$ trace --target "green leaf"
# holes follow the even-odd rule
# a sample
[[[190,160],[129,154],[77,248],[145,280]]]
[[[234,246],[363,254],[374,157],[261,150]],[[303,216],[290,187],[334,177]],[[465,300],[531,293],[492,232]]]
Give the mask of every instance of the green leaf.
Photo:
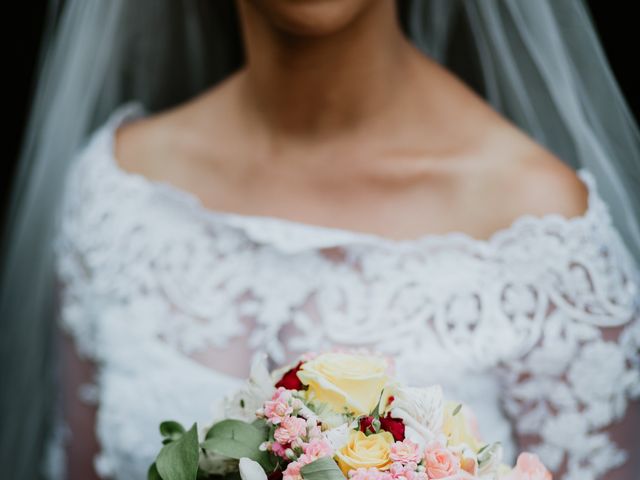
[[[147,475],[147,480],[162,480],[157,470],[156,464],[155,462],[149,467]]]
[[[452,416],[454,416],[459,413],[462,407],[462,404],[458,404],[454,410],[453,409]]]
[[[267,440],[267,436],[268,432],[264,429],[242,421],[233,419],[227,419],[214,424],[208,432],[206,440],[202,442],[201,447],[207,450],[230,458],[239,459],[242,457],[247,457],[256,461],[267,471],[273,466],[273,462],[272,455],[268,452],[259,450],[260,444]]]
[[[384,393],[384,389],[380,391],[380,392],[378,400],[376,404],[371,411],[370,413],[369,411],[369,416],[373,416],[377,418],[379,417],[380,403],[382,399]]]
[[[479,455],[484,451],[491,445],[489,444],[485,444],[484,446],[479,449],[476,453],[476,455]]]
[[[241,480],[241,476],[240,476],[239,472],[231,472],[221,477],[225,480]]]
[[[302,467],[300,472],[304,480],[346,480],[344,475],[334,460],[330,457],[322,457]]]
[[[266,440],[269,436],[270,426],[271,425],[267,424],[266,420],[261,418],[257,418],[250,424],[253,426],[258,429],[262,431],[263,438]]]
[[[222,475],[223,474],[215,474],[209,473],[201,469],[198,470],[197,480],[242,480],[238,472],[233,472]]]
[[[174,421],[166,421],[161,423],[159,428],[162,436],[168,438],[172,440],[176,440],[184,434],[185,430],[183,426],[179,423]]]
[[[197,431],[197,427],[195,422],[192,427],[178,439],[164,446],[159,453],[156,462],[157,471],[163,480],[195,480],[197,475],[199,455],[199,451]]]

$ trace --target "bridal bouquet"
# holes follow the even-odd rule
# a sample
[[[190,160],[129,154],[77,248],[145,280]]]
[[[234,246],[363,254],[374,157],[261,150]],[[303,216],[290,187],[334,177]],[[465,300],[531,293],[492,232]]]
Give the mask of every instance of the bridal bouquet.
[[[534,454],[520,453],[514,469],[502,463],[500,443],[485,443],[480,437],[473,414],[465,406],[445,400],[439,385],[420,388],[405,386],[391,375],[392,365],[385,357],[366,353],[327,352],[320,354],[306,354],[295,363],[269,373],[263,360],[254,361],[250,377],[242,389],[223,400],[218,410],[222,416],[198,434],[195,423],[188,432],[176,422],[163,422],[160,427],[164,445],[149,471],[149,480],[171,480],[204,479],[224,476],[249,480],[425,480],[437,479],[460,480],[551,480],[551,475]]]

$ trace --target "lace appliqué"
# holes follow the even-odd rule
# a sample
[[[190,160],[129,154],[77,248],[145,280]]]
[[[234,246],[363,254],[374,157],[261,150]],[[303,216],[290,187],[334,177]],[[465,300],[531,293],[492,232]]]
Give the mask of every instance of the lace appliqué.
[[[531,450],[539,454],[548,468],[565,471],[564,480],[585,480],[601,478],[610,470],[624,464],[629,454],[614,443],[606,429],[624,417],[629,399],[640,398],[640,297],[638,291],[639,281],[629,256],[625,255],[618,236],[601,229],[597,243],[582,244],[581,250],[569,259],[564,275],[554,286],[547,315],[537,345],[521,358],[502,365],[507,385],[505,407],[513,419],[518,433],[536,438]]]

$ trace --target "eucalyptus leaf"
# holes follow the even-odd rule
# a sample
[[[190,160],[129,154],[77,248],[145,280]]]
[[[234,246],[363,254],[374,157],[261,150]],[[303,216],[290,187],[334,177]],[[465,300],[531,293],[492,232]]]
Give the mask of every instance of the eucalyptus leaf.
[[[267,423],[265,419],[259,418],[258,418],[252,422],[251,425],[261,431],[261,436],[262,434],[263,441],[268,439],[270,434],[271,428],[271,426]]]
[[[199,452],[197,429],[196,423],[191,428],[178,439],[164,446],[159,453],[156,462],[157,471],[163,480],[195,480],[197,475],[198,468]]]
[[[346,480],[344,475],[334,460],[330,457],[322,457],[302,467],[300,472],[304,480]]]
[[[172,440],[176,440],[185,433],[184,427],[179,423],[175,421],[165,421],[160,424],[159,428],[161,435]]]
[[[202,445],[206,450],[221,454],[233,458],[238,459],[241,457],[248,457],[257,462],[267,471],[272,470],[274,463],[269,453],[265,451],[260,451],[257,447],[253,447],[220,438],[213,438],[206,440]]]
[[[155,462],[149,467],[147,475],[147,480],[162,480],[162,479],[157,470]]]
[[[225,480],[241,480],[241,476],[240,476],[239,472],[234,472],[227,474],[222,477]]]
[[[272,455],[265,451],[261,451],[259,447],[267,438],[268,431],[264,428],[258,427],[240,420],[230,419],[226,419],[213,425],[207,434],[207,438],[202,442],[201,447],[208,451],[236,459],[243,457],[247,457],[258,462],[267,471],[273,468],[273,462]]]

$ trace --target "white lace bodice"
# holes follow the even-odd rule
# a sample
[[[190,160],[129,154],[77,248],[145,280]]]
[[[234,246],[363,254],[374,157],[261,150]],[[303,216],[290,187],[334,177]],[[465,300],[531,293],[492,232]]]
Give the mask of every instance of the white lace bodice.
[[[206,210],[189,192],[120,169],[113,156],[113,132],[119,124],[147,112],[136,100],[120,106],[79,151],[69,176],[56,245],[58,274],[63,284],[60,324],[74,335],[79,352],[98,363],[95,398],[99,406],[96,431],[102,450],[96,462],[100,475],[121,479],[143,478],[161,442],[156,428],[161,420],[208,423],[214,401],[240,384],[240,378],[226,374],[205,359],[208,351],[266,351],[275,365],[290,360],[298,352],[333,346],[366,346],[394,356],[399,376],[411,384],[440,382],[448,395],[469,403],[477,412],[482,433],[488,438],[503,440],[509,462],[515,453],[514,433],[535,439],[532,448],[551,469],[567,468],[566,480],[595,479],[624,462],[628,452],[614,442],[606,429],[624,415],[630,398],[640,396],[640,276],[613,225],[590,171],[578,171],[589,190],[589,209],[584,215],[568,219],[559,215],[523,216],[485,241],[464,234],[428,235],[413,241],[396,241],[369,234],[278,219]]]

